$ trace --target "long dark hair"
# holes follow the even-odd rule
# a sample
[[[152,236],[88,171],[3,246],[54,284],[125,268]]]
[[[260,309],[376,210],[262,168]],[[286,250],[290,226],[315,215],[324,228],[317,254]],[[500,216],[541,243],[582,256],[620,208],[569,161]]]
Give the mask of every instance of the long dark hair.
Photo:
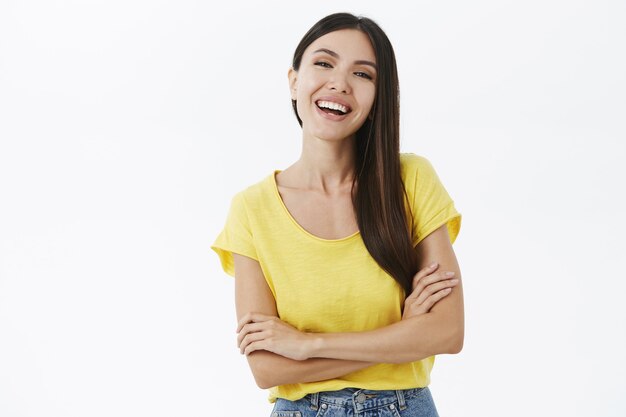
[[[378,264],[401,285],[407,295],[411,292],[412,279],[418,268],[417,254],[413,247],[410,232],[412,216],[407,216],[405,203],[406,193],[401,177],[399,135],[399,86],[395,56],[392,45],[383,30],[371,19],[346,13],[336,13],[327,16],[315,23],[302,39],[295,50],[292,66],[295,71],[299,70],[302,57],[307,47],[318,38],[333,31],[344,29],[358,29],[368,36],[374,50],[378,67],[376,80],[376,93],[371,115],[356,133],[355,150],[356,173],[352,187],[356,187],[356,191],[353,195],[353,203],[361,236],[368,251]],[[292,100],[293,109],[300,125],[302,121],[298,114],[296,101]]]

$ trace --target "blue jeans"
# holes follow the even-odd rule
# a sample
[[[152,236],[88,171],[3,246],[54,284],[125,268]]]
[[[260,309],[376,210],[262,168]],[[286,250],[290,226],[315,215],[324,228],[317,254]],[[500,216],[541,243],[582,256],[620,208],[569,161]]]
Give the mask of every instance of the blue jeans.
[[[435,405],[428,387],[403,390],[369,390],[354,388],[347,388],[337,391],[329,391],[309,394],[295,402],[280,398],[276,400],[271,417],[439,417]]]

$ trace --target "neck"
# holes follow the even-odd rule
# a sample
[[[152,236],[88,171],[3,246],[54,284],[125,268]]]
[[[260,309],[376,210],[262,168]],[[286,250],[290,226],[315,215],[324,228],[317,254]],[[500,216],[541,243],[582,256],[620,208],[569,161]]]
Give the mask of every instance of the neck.
[[[341,140],[335,141],[324,140],[317,138],[303,138],[303,144],[301,157],[294,165],[298,172],[298,177],[302,180],[303,184],[306,188],[316,189],[324,191],[337,189],[352,185],[355,169],[355,163],[354,144],[355,136]]]

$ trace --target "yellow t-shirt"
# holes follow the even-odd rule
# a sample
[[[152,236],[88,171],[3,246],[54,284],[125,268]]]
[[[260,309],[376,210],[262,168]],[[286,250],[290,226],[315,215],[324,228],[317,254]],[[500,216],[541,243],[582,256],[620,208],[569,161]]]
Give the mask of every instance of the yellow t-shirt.
[[[275,300],[279,317],[299,330],[309,332],[353,332],[373,330],[401,320],[404,292],[401,286],[376,263],[365,247],[359,232],[345,238],[329,240],[314,236],[301,227],[289,213],[279,194],[274,171],[271,175],[235,195],[224,228],[211,248],[219,255],[223,270],[234,277],[233,252],[258,260]],[[401,171],[413,217],[412,239],[415,245],[443,224],[447,224],[450,239],[453,244],[460,229],[461,216],[427,158],[410,153],[401,153]],[[434,360],[432,356],[419,361],[400,364],[378,364],[337,378],[316,382],[281,385],[270,389],[269,401],[274,403],[277,397],[294,400],[314,392],[338,390],[348,387],[376,390],[392,390],[428,386]]]

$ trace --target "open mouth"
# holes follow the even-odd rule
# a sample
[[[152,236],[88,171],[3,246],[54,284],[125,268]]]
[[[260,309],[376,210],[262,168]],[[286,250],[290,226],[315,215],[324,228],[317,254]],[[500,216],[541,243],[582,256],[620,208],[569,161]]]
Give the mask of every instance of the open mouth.
[[[330,114],[339,115],[343,115],[347,114],[351,111],[350,107],[338,103],[327,101],[321,100],[316,102],[316,105],[324,112]]]

